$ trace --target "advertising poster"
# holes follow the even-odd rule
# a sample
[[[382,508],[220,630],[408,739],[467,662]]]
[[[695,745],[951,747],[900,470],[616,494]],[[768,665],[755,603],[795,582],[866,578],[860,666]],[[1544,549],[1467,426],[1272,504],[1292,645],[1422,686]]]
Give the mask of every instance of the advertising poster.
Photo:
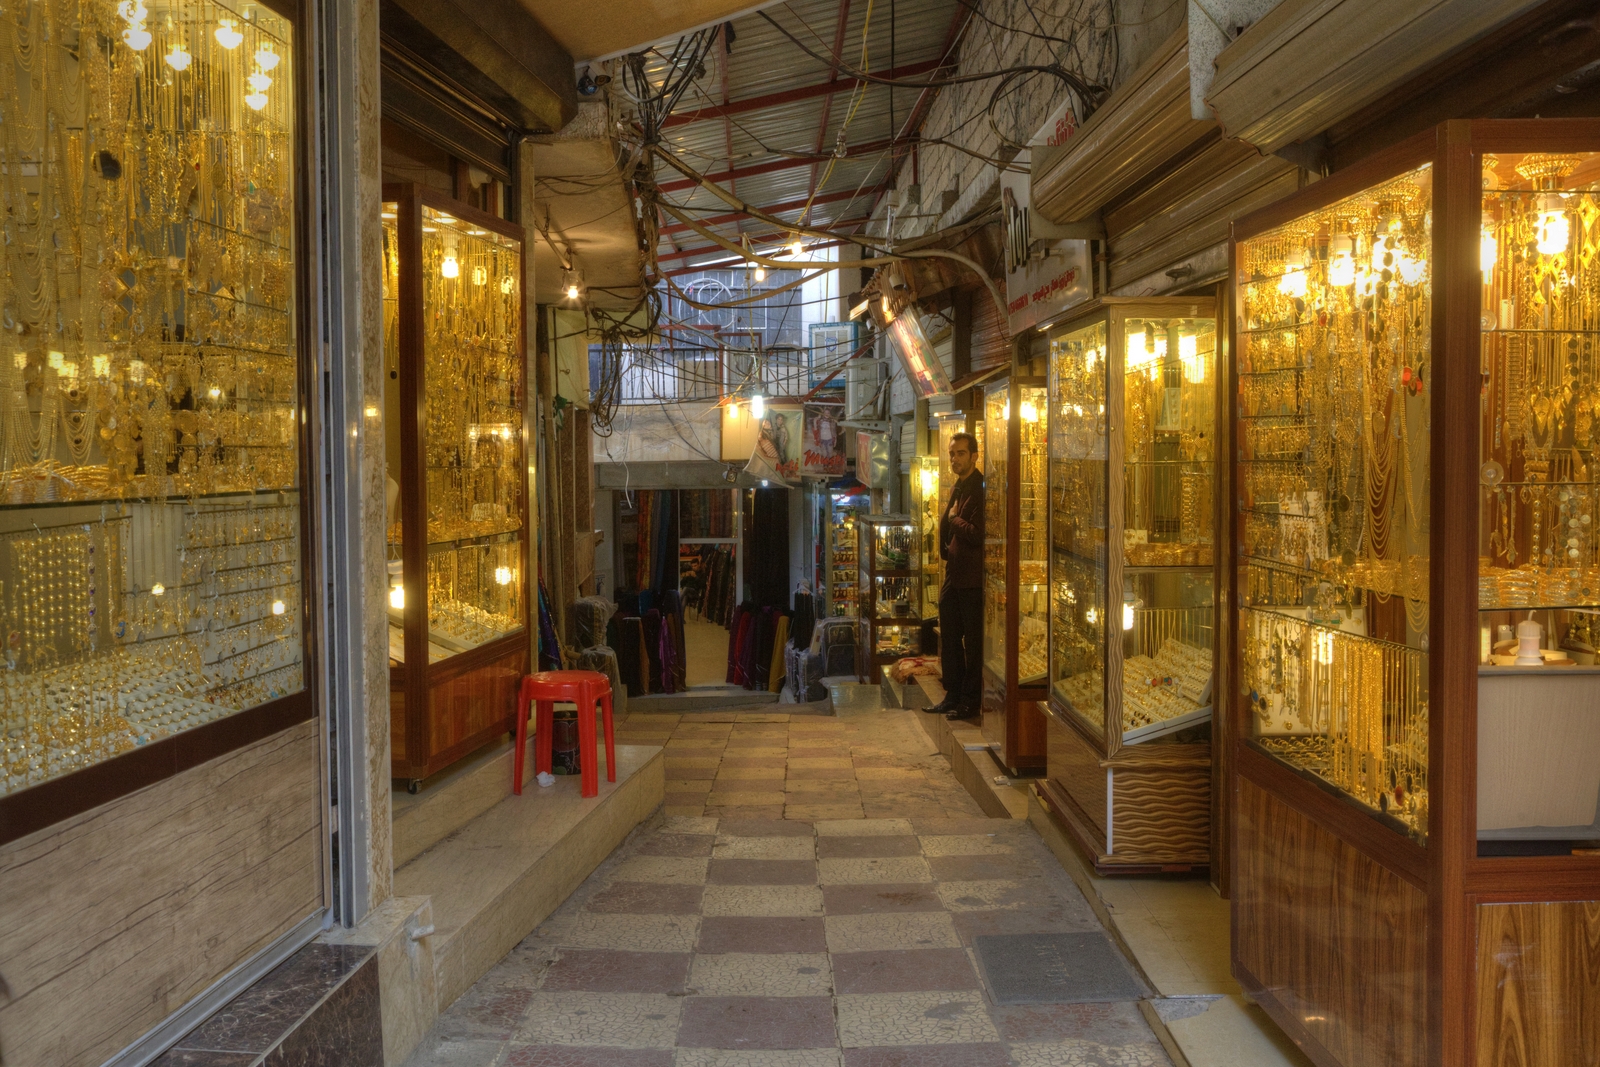
[[[809,404],[804,406],[804,437],[800,471],[801,475],[833,478],[843,475],[846,469],[845,433],[840,424],[842,407],[835,404]]]
[[[800,476],[800,463],[803,446],[804,414],[801,407],[777,407],[769,405],[759,420],[755,447],[745,471],[754,477],[789,484],[797,483]]]

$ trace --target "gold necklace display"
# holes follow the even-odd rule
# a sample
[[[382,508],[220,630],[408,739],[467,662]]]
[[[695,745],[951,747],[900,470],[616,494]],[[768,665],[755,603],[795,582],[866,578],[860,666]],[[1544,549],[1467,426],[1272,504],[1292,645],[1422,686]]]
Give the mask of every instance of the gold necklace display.
[[[526,473],[522,464],[524,387],[522,344],[522,260],[519,242],[426,205],[421,212],[422,345],[419,390],[425,399],[422,432],[427,513],[427,580],[429,640],[446,654],[464,651],[522,629],[527,616],[522,515]],[[396,206],[383,209],[385,344],[389,366],[399,375],[400,246]],[[390,531],[391,555],[400,558],[401,530],[398,521]]]
[[[299,357],[295,339],[295,115],[292,25],[264,7],[236,10],[213,0],[185,0],[153,8],[141,0],[39,0],[0,8],[0,371],[0,623],[7,669],[0,673],[0,792],[11,792],[303,687],[299,526]]]

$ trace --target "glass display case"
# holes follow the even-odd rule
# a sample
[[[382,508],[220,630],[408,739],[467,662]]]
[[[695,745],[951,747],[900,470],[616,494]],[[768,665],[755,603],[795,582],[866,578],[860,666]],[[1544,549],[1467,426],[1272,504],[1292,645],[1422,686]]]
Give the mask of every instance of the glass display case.
[[[120,796],[315,715],[304,672],[310,580],[305,567],[308,357],[298,325],[302,270],[297,146],[296,49],[292,23],[268,9],[196,1],[181,25],[151,17],[142,5],[26,6],[3,17],[16,57],[0,73],[0,125],[5,131],[0,317],[8,342],[0,364],[0,632],[6,669],[0,676],[0,843]]]
[[[1234,780],[1239,804],[1234,890],[1235,974],[1292,1036],[1325,1050],[1355,1047],[1373,1011],[1421,1019],[1442,1000],[1443,1021],[1406,1037],[1386,1062],[1438,1062],[1427,1031],[1452,1035],[1444,1061],[1494,1063],[1514,1044],[1522,1061],[1575,1065],[1595,1050],[1579,1020],[1600,982],[1571,973],[1566,961],[1600,937],[1592,902],[1600,897],[1600,671],[1593,666],[1600,579],[1593,529],[1600,290],[1600,123],[1588,120],[1451,122],[1235,224],[1237,338],[1234,601],[1238,605]],[[1318,882],[1329,863],[1342,864],[1350,883],[1390,887],[1330,909],[1274,907],[1273,897]],[[1326,945],[1325,979],[1283,958],[1282,943]],[[1383,954],[1363,951],[1362,929],[1390,929]],[[1377,1005],[1358,990],[1383,990]]]
[[[1211,712],[1215,650],[1213,547],[1218,343],[1213,299],[1179,298],[1103,298],[1049,334],[1049,485],[1051,513],[1049,556],[1049,778],[1041,787],[1055,813],[1104,871],[1170,870],[1210,862]]]
[[[858,599],[860,614],[860,677],[863,682],[880,682],[882,666],[921,652],[921,572],[918,528],[910,515],[857,515],[858,543]]]
[[[982,729],[1003,765],[1014,774],[1043,770],[1046,758],[1046,725],[1037,703],[1046,698],[1047,618],[1046,548],[1047,512],[1047,431],[1049,419],[1042,334],[1036,348],[1014,363],[1011,374],[984,387],[982,468],[985,487],[984,611]]]
[[[858,617],[857,597],[859,586],[858,541],[857,516],[871,507],[866,487],[858,486],[851,489],[832,491],[827,494],[827,521],[824,529],[826,561],[826,603],[823,617]]]
[[[413,185],[386,186],[383,214],[389,477],[394,489],[388,541],[393,774],[415,791],[426,778],[513,727],[515,689],[529,664],[525,421],[522,229]]]

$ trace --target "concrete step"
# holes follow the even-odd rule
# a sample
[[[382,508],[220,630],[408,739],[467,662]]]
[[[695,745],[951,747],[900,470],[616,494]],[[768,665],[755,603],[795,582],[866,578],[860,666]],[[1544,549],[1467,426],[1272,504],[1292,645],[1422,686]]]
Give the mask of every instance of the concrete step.
[[[1014,782],[1006,776],[990,752],[990,746],[976,725],[960,721],[953,722],[941,716],[917,710],[917,721],[931,742],[947,759],[956,778],[989,816],[997,818],[1024,819],[1028,817],[1029,807],[1025,780]],[[918,678],[931,706],[945,695],[935,679]]]
[[[394,871],[396,896],[431,898],[435,932],[431,940],[439,1010],[452,1003],[561,904],[633,829],[663,803],[664,761],[661,746],[618,745],[617,782],[608,784],[602,772],[598,797],[583,799],[578,776],[558,777],[552,787],[527,786],[522,796],[507,796]]]

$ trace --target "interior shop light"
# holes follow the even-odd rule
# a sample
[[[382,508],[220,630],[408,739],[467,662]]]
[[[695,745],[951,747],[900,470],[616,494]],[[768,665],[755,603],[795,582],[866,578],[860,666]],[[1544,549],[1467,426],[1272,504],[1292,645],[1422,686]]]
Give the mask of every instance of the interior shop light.
[[[919,475],[922,494],[925,499],[931,499],[935,494],[937,487],[937,477],[935,471],[927,467],[920,469]]]
[[[444,278],[453,279],[460,276],[460,267],[455,248],[447,245],[440,267],[441,274]]]
[[[1567,250],[1570,237],[1570,227],[1564,200],[1559,192],[1552,190],[1541,194],[1537,200],[1538,207],[1535,226],[1536,248],[1543,255],[1559,255]]]
[[[280,599],[275,599],[271,605],[271,611],[273,615],[278,616],[285,614],[286,610],[286,605],[284,601]]]
[[[1307,278],[1305,270],[1303,253],[1296,251],[1286,256],[1285,271],[1278,283],[1279,292],[1292,298],[1303,298],[1307,290]]]
[[[1354,238],[1349,234],[1337,234],[1330,238],[1328,276],[1329,284],[1335,287],[1347,287],[1355,283]]]
[[[1160,363],[1166,356],[1166,339],[1152,328],[1128,334],[1125,372],[1130,373],[1138,369],[1146,368],[1152,381],[1158,377]]]
[[[1184,334],[1179,337],[1179,356],[1183,367],[1185,379],[1192,384],[1204,383],[1206,371],[1205,362],[1198,354],[1198,336],[1193,334]]]
[[[152,37],[144,22],[148,15],[148,9],[142,0],[122,0],[117,6],[117,12],[126,24],[121,36],[123,41],[134,51],[142,51],[150,45]]]
[[[1039,412],[1036,404],[1029,400],[1021,401],[1019,410],[1021,421],[1029,423],[1037,423],[1039,419]]]
[[[275,51],[271,43],[263,42],[258,48],[254,55],[255,63],[264,71],[269,72],[275,69],[281,58]]]
[[[239,32],[237,20],[229,18],[219,19],[219,26],[214,32],[215,39],[224,49],[231,50],[243,42],[243,35]]]
[[[405,604],[405,596],[403,583],[392,586],[389,592],[389,603],[390,607],[399,610],[404,610]]]
[[[509,586],[514,578],[510,566],[497,566],[494,573],[495,581],[502,586]]]
[[[245,96],[244,101],[252,110],[259,111],[265,108],[268,102],[268,98],[264,92],[256,91]]]
[[[800,236],[794,233],[789,243],[788,248],[791,256],[799,258],[804,252],[804,246]]]
[[[247,77],[247,83],[254,91],[264,93],[272,84],[272,78],[264,72],[257,70]]]
[[[762,264],[756,263],[753,269],[753,277],[756,282],[762,282],[766,280],[766,269]]]
[[[1324,630],[1315,630],[1314,635],[1314,658],[1316,663],[1325,666],[1331,665],[1333,661],[1334,643],[1334,635],[1332,631]]]
[[[1498,259],[1498,244],[1493,225],[1485,225],[1482,230],[1480,237],[1480,268],[1483,274],[1488,275],[1494,270]]]
[[[563,272],[562,285],[567,300],[576,301],[580,298],[582,287],[581,275],[577,270],[569,268]]]
[[[186,50],[181,42],[175,42],[169,52],[165,55],[164,60],[169,67],[175,71],[181,72],[188,69],[192,62],[192,55]]]

